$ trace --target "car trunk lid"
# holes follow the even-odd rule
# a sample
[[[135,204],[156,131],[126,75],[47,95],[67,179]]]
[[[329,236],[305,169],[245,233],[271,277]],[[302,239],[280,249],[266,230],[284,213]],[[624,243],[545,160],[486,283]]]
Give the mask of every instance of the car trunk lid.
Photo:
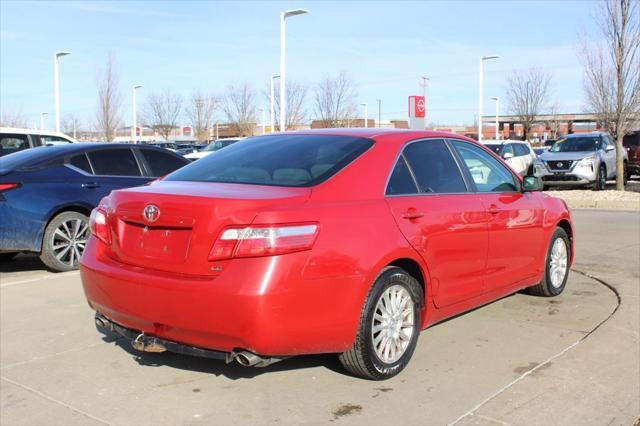
[[[233,225],[250,225],[260,210],[272,206],[279,206],[304,203],[312,190],[305,188],[271,187],[266,186],[199,182],[159,181],[152,185],[113,192],[110,198],[109,224],[112,237],[109,253],[111,257],[126,264],[173,273],[195,275],[216,275],[223,267],[222,262],[209,262],[208,256],[212,246],[223,228]]]

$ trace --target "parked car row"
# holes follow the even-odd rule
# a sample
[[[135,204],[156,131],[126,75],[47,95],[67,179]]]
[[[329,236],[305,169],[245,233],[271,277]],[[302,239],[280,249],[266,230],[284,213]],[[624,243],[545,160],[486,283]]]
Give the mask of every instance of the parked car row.
[[[584,134],[571,134],[557,140],[547,140],[544,147],[532,148],[527,142],[506,140],[502,141],[483,141],[483,144],[499,155],[517,172],[522,176],[535,174],[543,180],[545,187],[591,187],[596,190],[605,189],[607,180],[616,179],[616,144],[608,133],[600,132],[593,132]],[[640,174],[640,130],[625,136],[623,157],[625,171],[624,176],[625,186],[629,177],[634,174]]]
[[[595,190],[605,189],[607,180],[616,178],[616,146],[610,135],[602,132],[595,132],[587,134],[571,134],[556,141],[550,149],[542,153],[536,160],[534,164],[534,174],[542,179],[546,186],[581,187],[590,186]],[[625,169],[628,169],[628,158],[626,150],[623,154]],[[624,174],[625,185],[628,177],[628,170]]]

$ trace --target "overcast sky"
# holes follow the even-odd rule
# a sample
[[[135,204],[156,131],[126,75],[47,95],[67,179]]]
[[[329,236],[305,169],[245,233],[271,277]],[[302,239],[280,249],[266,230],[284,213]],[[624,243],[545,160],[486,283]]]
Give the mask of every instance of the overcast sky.
[[[271,74],[277,74],[279,61],[279,11],[304,7],[312,13],[287,20],[287,78],[312,86],[325,75],[346,70],[357,84],[357,103],[369,103],[369,117],[377,116],[377,98],[382,99],[383,119],[407,119],[407,96],[421,94],[420,75],[430,76],[427,121],[441,124],[472,123],[477,109],[479,56],[496,53],[502,58],[485,64],[485,113],[494,113],[493,96],[505,99],[505,78],[513,68],[544,67],[552,76],[553,101],[557,99],[563,112],[583,112],[582,70],[578,55],[582,39],[597,40],[594,18],[596,3],[576,1],[494,2],[310,2],[216,2],[212,1],[138,2],[16,2],[0,0],[0,106],[3,112],[20,112],[33,126],[39,123],[39,112],[49,112],[48,127],[53,128],[52,58],[55,51],[67,50],[73,54],[61,60],[61,115],[75,114],[85,122],[93,118],[96,104],[95,73],[104,66],[108,52],[115,54],[123,95],[123,117],[126,125],[131,122],[131,85],[141,83],[140,102],[150,92],[170,88],[188,97],[194,88],[222,94],[227,83],[247,81],[260,92],[259,105],[268,108],[268,100],[262,96]],[[313,118],[313,97],[310,91],[308,110]]]

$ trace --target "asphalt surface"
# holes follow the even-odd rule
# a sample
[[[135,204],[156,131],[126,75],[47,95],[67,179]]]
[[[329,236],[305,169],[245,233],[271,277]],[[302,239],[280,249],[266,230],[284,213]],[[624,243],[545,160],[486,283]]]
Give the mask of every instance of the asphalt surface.
[[[389,381],[373,382],[347,376],[334,355],[296,357],[260,370],[174,354],[137,354],[124,341],[105,338],[93,328],[93,314],[85,302],[77,272],[55,274],[47,272],[34,256],[21,256],[10,263],[0,264],[0,424],[456,424],[610,424],[633,425],[640,415],[640,215],[636,212],[574,211],[578,255],[565,292],[560,298],[548,299],[516,294],[422,331],[413,360],[405,371]]]

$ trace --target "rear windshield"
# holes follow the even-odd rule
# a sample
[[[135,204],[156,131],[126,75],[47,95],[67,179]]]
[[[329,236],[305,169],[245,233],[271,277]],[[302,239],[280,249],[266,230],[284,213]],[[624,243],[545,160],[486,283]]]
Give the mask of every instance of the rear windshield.
[[[170,181],[199,181],[299,187],[312,186],[321,183],[336,173],[364,152],[374,143],[370,139],[356,137],[328,135],[275,135],[249,138],[222,149],[214,155],[210,155],[180,169],[165,178]]]
[[[0,169],[13,170],[34,166],[47,161],[53,157],[57,156],[60,152],[56,146],[42,146],[34,148],[20,151],[1,157],[0,158]]]
[[[599,150],[601,147],[601,141],[599,137],[573,137],[571,138],[561,139],[556,142],[550,149],[551,152],[570,152],[593,151]]]

